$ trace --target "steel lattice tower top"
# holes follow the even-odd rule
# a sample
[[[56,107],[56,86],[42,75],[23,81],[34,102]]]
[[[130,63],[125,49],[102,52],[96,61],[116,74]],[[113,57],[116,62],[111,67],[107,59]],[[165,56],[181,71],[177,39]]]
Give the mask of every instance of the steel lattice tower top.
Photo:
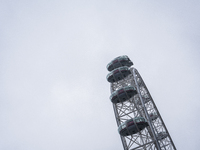
[[[107,69],[111,72],[107,75],[107,79],[111,84],[110,86],[111,90],[111,94],[110,99],[112,103],[118,127],[118,131],[120,135],[124,150],[177,150],[164,123],[158,110],[144,82],[139,73],[135,68],[131,67],[133,64],[131,60],[126,56],[119,56],[112,61],[107,65]]]

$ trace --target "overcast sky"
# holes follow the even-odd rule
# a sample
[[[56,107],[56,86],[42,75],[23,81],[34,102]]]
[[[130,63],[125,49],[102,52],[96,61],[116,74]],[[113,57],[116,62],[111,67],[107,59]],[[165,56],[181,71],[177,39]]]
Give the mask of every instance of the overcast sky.
[[[32,1],[18,0],[0,0],[0,150],[106,150],[122,150],[123,148],[117,128],[112,105],[109,99],[110,93],[110,85],[106,80],[107,71],[106,66],[111,60],[120,55],[128,55],[143,78],[178,150],[199,150],[200,133],[199,129],[200,91],[199,93],[200,75],[200,0],[183,1],[179,0],[156,1],[144,0],[98,0],[79,0],[36,0]]]

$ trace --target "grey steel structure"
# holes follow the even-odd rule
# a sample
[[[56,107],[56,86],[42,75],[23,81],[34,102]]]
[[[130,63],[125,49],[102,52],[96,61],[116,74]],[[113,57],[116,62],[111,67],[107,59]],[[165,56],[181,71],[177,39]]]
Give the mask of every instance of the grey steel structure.
[[[121,56],[116,58],[108,64],[107,68],[110,72],[107,77],[108,82],[111,82],[110,86],[111,94],[124,87],[130,86],[135,87],[138,93],[133,96],[125,101],[121,102],[113,103],[113,107],[116,120],[118,127],[126,121],[132,118],[139,117],[144,117],[147,121],[149,126],[148,126],[134,134],[129,135],[125,136],[120,135],[124,150],[177,150],[164,123],[158,110],[145,84],[139,73],[135,68],[131,67],[133,63],[127,56]],[[125,73],[125,71],[123,71],[123,67],[128,68],[129,73]],[[129,64],[125,63],[125,61],[129,61]]]

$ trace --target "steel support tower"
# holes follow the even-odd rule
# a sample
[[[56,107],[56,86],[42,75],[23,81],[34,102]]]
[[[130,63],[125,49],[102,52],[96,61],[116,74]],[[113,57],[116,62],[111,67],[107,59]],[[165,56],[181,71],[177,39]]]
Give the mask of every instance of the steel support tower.
[[[111,96],[110,98],[112,102],[117,124],[119,128],[118,130],[119,134],[122,130],[126,130],[125,135],[120,134],[120,135],[124,150],[177,150],[164,123],[158,110],[142,78],[137,70],[133,66],[132,68],[133,63],[128,57],[124,55],[125,56],[120,56],[116,58],[107,65],[107,69],[111,72],[107,75],[107,79],[110,84]],[[131,122],[128,120],[134,120],[134,118],[143,118],[146,120],[147,126],[142,126],[142,128],[138,125],[137,125],[136,121],[130,125],[126,122]],[[130,95],[126,89],[131,87],[136,90],[135,94]]]

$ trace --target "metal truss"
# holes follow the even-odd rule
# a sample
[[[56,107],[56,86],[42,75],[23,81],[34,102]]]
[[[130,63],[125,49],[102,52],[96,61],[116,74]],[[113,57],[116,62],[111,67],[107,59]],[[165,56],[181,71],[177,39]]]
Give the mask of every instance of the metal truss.
[[[130,68],[131,74],[125,78],[117,82],[111,83],[111,93],[123,87],[128,86],[132,86],[136,88],[138,93],[138,94],[126,101],[122,103],[118,103],[114,104],[113,102],[113,107],[118,127],[120,125],[127,120],[131,119],[132,118],[141,116],[145,118],[148,122],[149,126],[137,133],[129,136],[121,136],[122,143],[124,148],[124,150],[176,150],[175,146],[165,125],[148,90],[144,82],[139,73],[134,67]]]

